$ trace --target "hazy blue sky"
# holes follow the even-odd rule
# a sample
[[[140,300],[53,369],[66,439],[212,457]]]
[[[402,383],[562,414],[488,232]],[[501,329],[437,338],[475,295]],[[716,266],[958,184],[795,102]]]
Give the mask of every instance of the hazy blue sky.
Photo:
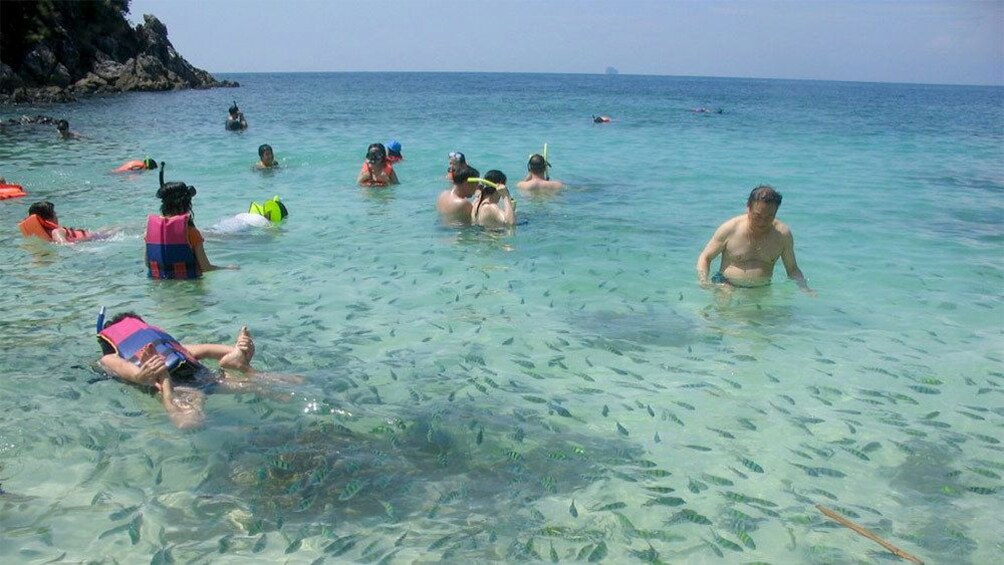
[[[383,0],[370,2],[331,0],[131,0],[131,19],[141,22],[143,13],[153,13],[167,25],[171,42],[192,64],[213,72],[266,71],[434,71],[602,73],[609,65],[626,74],[647,74],[1004,85],[1004,1],[800,1],[702,2],[578,0]]]

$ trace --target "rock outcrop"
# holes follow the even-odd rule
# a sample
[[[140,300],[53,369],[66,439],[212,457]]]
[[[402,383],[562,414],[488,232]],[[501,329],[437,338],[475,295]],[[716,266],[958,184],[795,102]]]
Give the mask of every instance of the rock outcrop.
[[[28,2],[8,1],[0,2],[0,103],[51,102],[73,101],[77,95],[131,91],[161,91],[191,88],[236,87],[236,82],[217,80],[206,71],[195,68],[176,52],[168,37],[166,26],[153,15],[144,15],[144,23],[132,28],[124,16],[128,13],[128,0],[38,0]]]

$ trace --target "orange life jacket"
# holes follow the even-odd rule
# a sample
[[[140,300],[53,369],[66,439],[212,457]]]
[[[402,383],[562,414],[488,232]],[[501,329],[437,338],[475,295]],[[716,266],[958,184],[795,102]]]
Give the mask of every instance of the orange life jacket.
[[[125,163],[119,167],[113,170],[116,172],[126,172],[131,171],[146,170],[146,165],[144,161],[140,160],[134,160]]]
[[[20,185],[8,184],[0,184],[0,200],[22,197],[27,194]]]
[[[47,241],[53,241],[52,232],[56,229],[63,228],[66,233],[65,239],[69,242],[73,242],[87,237],[91,234],[85,230],[63,227],[56,223],[44,219],[33,213],[18,224],[21,233],[26,237],[35,236]]]

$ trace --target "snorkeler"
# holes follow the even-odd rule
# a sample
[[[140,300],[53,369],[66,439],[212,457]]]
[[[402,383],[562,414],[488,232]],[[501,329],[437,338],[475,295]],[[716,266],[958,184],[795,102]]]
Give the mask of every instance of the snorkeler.
[[[205,417],[204,408],[206,393],[214,390],[237,392],[255,388],[258,383],[252,380],[256,373],[250,364],[255,352],[255,344],[246,326],[239,329],[235,345],[209,344],[183,345],[161,329],[148,324],[139,316],[131,312],[123,313],[105,323],[103,308],[98,320],[98,341],[102,348],[101,367],[115,378],[157,391],[172,423],[180,429],[190,429],[201,425]],[[201,363],[204,358],[218,361],[219,371],[213,371]]]
[[[524,180],[517,183],[517,187],[521,192],[528,193],[552,193],[562,189],[564,185],[559,181],[549,179],[548,172],[550,164],[541,154],[534,154],[530,156],[527,165],[528,175]]]
[[[131,172],[157,169],[157,164],[155,160],[149,157],[142,160],[132,160],[125,163],[119,167],[113,170],[113,172]]]
[[[476,203],[473,208],[471,220],[473,224],[489,228],[500,228],[514,225],[516,221],[515,209],[516,203],[511,197],[505,183],[507,179],[504,174],[496,170],[490,170],[485,174],[483,179],[469,179],[468,182],[477,182],[478,192]]]
[[[609,123],[613,120],[608,116],[594,116],[596,115],[592,116],[594,124],[595,123],[599,123],[597,124],[605,123]]]
[[[475,193],[476,185],[468,182],[469,179],[479,177],[479,171],[466,165],[452,172],[452,187],[442,192],[437,199],[436,207],[444,222],[450,223],[471,224],[473,204],[470,199]]]
[[[715,283],[727,287],[758,287],[770,284],[774,266],[778,258],[782,260],[788,275],[803,291],[813,294],[797,264],[793,246],[793,237],[789,227],[774,218],[783,197],[769,185],[762,185],[753,189],[748,197],[746,213],[728,220],[718,228],[698,258],[696,267],[701,287],[708,287]],[[712,260],[719,255],[723,255],[719,271],[708,279]]]
[[[186,279],[199,278],[204,272],[220,269],[237,269],[237,266],[218,267],[210,263],[204,251],[204,238],[194,223],[192,213],[192,199],[196,193],[196,188],[181,182],[164,183],[164,172],[165,162],[160,163],[160,187],[157,192],[157,197],[161,199],[161,216],[150,214],[147,219],[145,260],[150,278],[159,279]]]
[[[454,171],[467,166],[466,157],[462,152],[457,151],[453,151],[448,154],[448,165],[446,177],[447,179],[452,180],[452,175]]]
[[[108,236],[108,232],[96,232],[60,226],[56,212],[52,203],[47,201],[41,201],[31,205],[28,211],[28,216],[18,224],[21,233],[26,237],[34,236],[50,242],[61,243],[74,243],[87,241]]]
[[[368,148],[366,155],[366,161],[364,161],[357,178],[357,182],[360,186],[375,187],[380,187],[400,183],[391,163],[387,159],[387,155],[385,147],[379,143],[373,143]]]
[[[243,114],[238,107],[235,100],[229,109],[225,124],[225,129],[232,131],[244,130],[249,126]]]
[[[255,164],[255,168],[261,170],[279,167],[279,163],[275,159],[272,147],[267,144],[262,144],[258,149],[258,153],[260,160]]]

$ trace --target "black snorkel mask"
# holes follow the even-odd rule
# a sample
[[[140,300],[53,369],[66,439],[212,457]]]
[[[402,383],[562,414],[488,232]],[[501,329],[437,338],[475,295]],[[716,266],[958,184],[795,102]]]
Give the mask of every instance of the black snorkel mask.
[[[164,179],[165,173],[166,163],[162,160],[160,164],[159,180],[160,186],[157,192],[157,197],[163,199],[168,193],[177,191],[180,189],[189,199],[195,196],[197,192],[195,187],[178,181],[166,183]]]

